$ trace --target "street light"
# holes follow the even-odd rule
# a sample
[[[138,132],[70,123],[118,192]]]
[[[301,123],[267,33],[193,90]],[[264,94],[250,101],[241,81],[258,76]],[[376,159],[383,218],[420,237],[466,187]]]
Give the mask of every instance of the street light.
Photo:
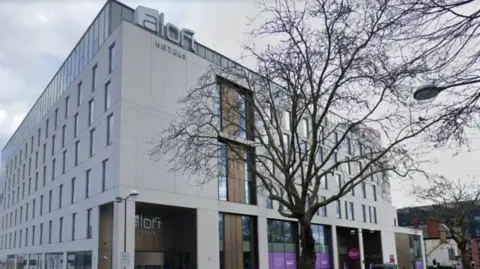
[[[413,95],[414,99],[421,101],[435,98],[438,94],[447,88],[448,87],[439,87],[433,84],[425,84],[427,85],[423,85],[416,89]]]
[[[124,202],[124,253],[126,253],[127,244],[126,242],[127,230],[126,226],[127,222],[127,200],[130,198],[134,199],[139,195],[138,191],[134,190],[131,190],[128,196],[124,198],[123,198],[119,196],[115,198],[115,202],[117,203],[121,203]]]

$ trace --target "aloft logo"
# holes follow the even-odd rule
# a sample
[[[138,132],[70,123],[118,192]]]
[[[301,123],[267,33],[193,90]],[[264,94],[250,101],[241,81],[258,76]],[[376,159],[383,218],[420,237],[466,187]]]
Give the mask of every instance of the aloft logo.
[[[162,229],[161,224],[162,224],[161,219],[160,217],[146,217],[140,214],[135,216],[135,227],[140,229],[149,231],[150,230],[160,230]]]

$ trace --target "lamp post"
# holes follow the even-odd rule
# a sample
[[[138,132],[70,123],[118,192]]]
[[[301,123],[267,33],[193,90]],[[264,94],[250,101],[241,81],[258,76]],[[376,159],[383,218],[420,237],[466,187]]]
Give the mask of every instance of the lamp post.
[[[463,86],[473,84],[480,83],[480,80],[470,80],[472,81],[467,81],[449,85],[447,86],[439,86],[432,84],[426,84],[419,87],[414,91],[413,95],[414,99],[421,101],[435,98],[436,96],[446,89],[455,87],[459,86]]]
[[[127,239],[126,241],[127,235],[127,227],[126,229],[127,223],[127,200],[130,198],[134,199],[139,195],[138,191],[134,190],[131,190],[128,196],[123,198],[119,196],[115,198],[115,202],[117,203],[121,203],[124,202],[124,253],[126,253],[127,245]]]

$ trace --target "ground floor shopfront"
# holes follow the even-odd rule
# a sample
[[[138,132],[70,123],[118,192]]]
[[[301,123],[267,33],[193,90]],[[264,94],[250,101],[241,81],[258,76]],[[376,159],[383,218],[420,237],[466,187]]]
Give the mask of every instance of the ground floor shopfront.
[[[20,253],[8,256],[7,269],[109,269],[116,268],[139,269],[201,269],[208,268],[231,269],[296,269],[300,252],[298,237],[299,226],[297,222],[260,216],[237,214],[200,209],[182,208],[148,203],[132,202],[125,209],[113,203],[106,204],[99,207],[92,239],[92,249],[80,249],[76,251],[47,251],[50,246],[45,245],[45,253]],[[316,223],[312,225],[317,260],[316,269],[366,269],[373,265],[396,260],[395,237],[391,231],[359,228],[342,225]],[[125,227],[123,215],[127,217]],[[127,263],[124,254],[128,257]]]

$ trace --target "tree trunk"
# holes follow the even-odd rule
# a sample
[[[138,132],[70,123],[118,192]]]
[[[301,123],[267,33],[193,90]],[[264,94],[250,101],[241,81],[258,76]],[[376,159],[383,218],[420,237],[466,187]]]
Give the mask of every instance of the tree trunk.
[[[301,250],[300,257],[298,265],[298,269],[315,269],[316,259],[315,245],[315,241],[313,235],[310,221],[299,221],[300,229],[300,242]]]
[[[462,268],[465,269],[469,269],[471,268],[471,264],[470,257],[469,253],[467,249],[467,243],[463,242],[462,242],[458,244],[460,259],[462,263]]]

